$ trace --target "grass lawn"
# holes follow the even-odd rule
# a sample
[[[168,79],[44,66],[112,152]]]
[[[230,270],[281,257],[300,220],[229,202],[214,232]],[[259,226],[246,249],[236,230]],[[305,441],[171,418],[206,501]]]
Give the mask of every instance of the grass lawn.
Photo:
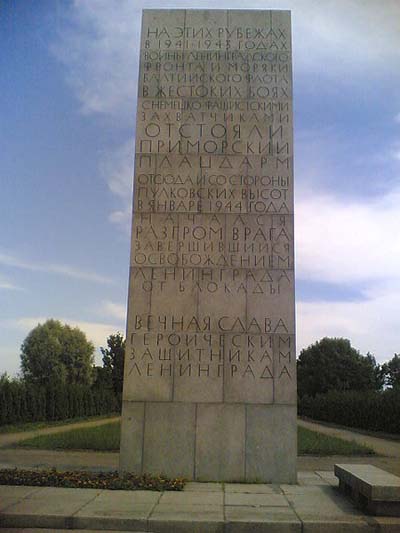
[[[47,428],[77,423],[80,422],[91,421],[114,417],[115,416],[120,416],[119,412],[114,414],[82,417],[50,422],[48,421],[21,423],[17,424],[7,425],[0,426],[0,434],[21,432]]]
[[[372,449],[359,444],[354,441],[349,441],[319,433],[302,427],[298,427],[298,455],[316,455],[320,456],[337,455],[342,455],[346,456],[355,455],[374,455],[375,453]]]
[[[48,435],[40,435],[20,442],[15,446],[44,449],[84,450],[111,451],[115,451],[119,450],[120,438],[120,422],[113,422],[99,426],[84,428],[79,428]]]
[[[23,447],[47,449],[82,450],[115,451],[119,451],[120,426],[120,422],[115,422],[96,427],[75,429],[56,434],[39,436],[17,443],[17,447]],[[298,428],[298,455],[357,455],[374,454],[373,450],[355,443],[332,437],[303,428]]]

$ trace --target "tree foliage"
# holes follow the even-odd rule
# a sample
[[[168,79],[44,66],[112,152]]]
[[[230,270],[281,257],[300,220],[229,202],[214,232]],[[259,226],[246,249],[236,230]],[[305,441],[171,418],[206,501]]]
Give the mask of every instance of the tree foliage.
[[[374,431],[381,431],[396,434],[400,434],[400,388],[390,388],[383,391],[331,391],[325,394],[319,394],[314,397],[308,396],[303,396],[298,403],[298,410],[300,415],[316,420],[320,420],[345,426]]]
[[[122,395],[124,366],[125,348],[125,342],[122,333],[118,332],[115,334],[110,335],[107,339],[107,348],[100,347],[100,349],[103,355],[103,367],[111,377],[113,389],[119,399]]]
[[[317,394],[322,394],[332,390],[339,391],[353,390],[357,391],[368,390],[378,390],[382,387],[383,381],[380,367],[376,363],[375,358],[370,354],[365,357],[361,355],[359,351],[352,347],[349,340],[342,338],[324,338],[302,350],[297,363],[299,396],[309,395],[313,397]]]
[[[113,391],[112,377],[108,369],[106,369],[102,366],[93,366],[93,374],[94,378],[93,387],[100,390],[109,390]]]
[[[375,391],[382,390],[385,384],[386,379],[385,374],[385,365],[379,365],[376,361],[375,357],[368,351],[365,357],[366,357],[370,364],[373,369],[374,383],[374,387]]]
[[[64,385],[72,384],[91,385],[93,378],[94,345],[88,341],[85,334],[78,328],[73,328],[56,320],[50,319],[34,328],[28,335],[21,346],[21,367],[23,376],[26,381],[37,385],[59,384]]]
[[[76,384],[49,384],[45,387],[23,381],[15,380],[2,380],[0,384],[0,425],[39,421],[64,420],[70,418],[106,414],[118,412],[119,404],[112,390],[101,390],[84,385]]]
[[[385,377],[385,384],[389,387],[400,390],[400,354],[395,353],[392,359],[386,363],[382,366]]]

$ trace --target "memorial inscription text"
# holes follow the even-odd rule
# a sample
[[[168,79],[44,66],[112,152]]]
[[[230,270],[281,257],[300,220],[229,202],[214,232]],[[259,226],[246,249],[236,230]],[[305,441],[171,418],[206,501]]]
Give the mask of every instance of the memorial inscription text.
[[[135,215],[132,233],[131,286],[132,311],[129,315],[128,329],[127,376],[131,400],[196,401],[196,390],[209,389],[208,401],[268,403],[294,401],[286,382],[295,379],[293,288],[293,223],[291,71],[290,31],[268,11],[263,26],[255,27],[238,24],[240,16],[230,16],[229,27],[214,20],[211,26],[169,24],[167,11],[163,21],[155,15],[143,32],[137,120],[134,209]],[[239,390],[242,380],[257,385]]]

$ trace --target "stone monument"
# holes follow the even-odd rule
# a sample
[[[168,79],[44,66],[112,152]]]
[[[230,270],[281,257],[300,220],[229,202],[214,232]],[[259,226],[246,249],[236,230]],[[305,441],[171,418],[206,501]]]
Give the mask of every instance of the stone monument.
[[[290,11],[242,10],[144,10],[142,25],[136,137],[135,181],[121,441],[121,471],[158,473],[198,480],[223,480],[295,483],[297,449],[294,284],[292,91]]]

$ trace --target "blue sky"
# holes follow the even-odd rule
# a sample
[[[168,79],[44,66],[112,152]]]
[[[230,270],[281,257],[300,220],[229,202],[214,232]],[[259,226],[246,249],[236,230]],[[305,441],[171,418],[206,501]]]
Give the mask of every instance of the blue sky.
[[[18,373],[20,345],[31,328],[51,317],[81,327],[97,346],[105,345],[108,334],[124,330],[127,291],[137,67],[138,61],[140,14],[141,8],[215,8],[213,1],[79,0],[39,0],[34,4],[21,0],[0,1],[0,33],[2,40],[0,59],[0,140],[1,144],[0,173],[0,372]],[[292,9],[294,62],[297,312],[298,350],[326,335],[347,337],[364,353],[370,351],[382,362],[400,350],[400,2],[396,0],[328,0],[252,1],[246,7]],[[242,8],[244,2],[219,0],[218,8]]]

